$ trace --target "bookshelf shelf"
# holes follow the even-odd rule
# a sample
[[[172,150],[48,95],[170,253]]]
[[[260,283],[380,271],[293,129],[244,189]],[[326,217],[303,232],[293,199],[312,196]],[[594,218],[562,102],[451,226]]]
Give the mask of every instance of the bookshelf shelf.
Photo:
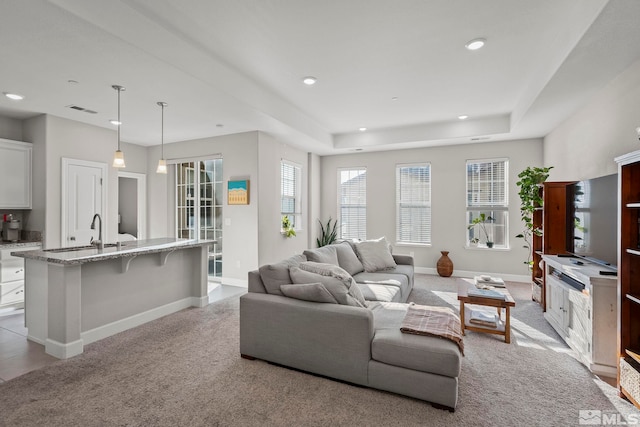
[[[619,252],[618,267],[618,295],[622,295],[619,303],[620,311],[618,315],[618,386],[621,395],[625,396],[637,406],[640,401],[640,390],[637,386],[640,376],[640,279],[638,275],[640,268],[640,187],[636,184],[640,179],[640,150],[619,157],[615,159],[618,164],[619,184],[619,201],[618,234],[620,246],[623,250]]]

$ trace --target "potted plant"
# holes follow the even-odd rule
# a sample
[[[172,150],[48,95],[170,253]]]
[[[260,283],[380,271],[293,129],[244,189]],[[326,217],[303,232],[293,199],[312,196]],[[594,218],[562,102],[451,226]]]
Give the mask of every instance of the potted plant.
[[[328,245],[335,242],[337,235],[337,220],[334,221],[332,226],[332,220],[330,216],[326,226],[318,219],[319,224],[320,222],[321,232],[320,237],[317,238],[317,246],[320,247]]]
[[[519,181],[515,184],[519,187],[519,194],[521,201],[520,212],[524,228],[523,232],[515,236],[517,238],[522,238],[525,243],[523,247],[529,250],[526,263],[531,268],[533,263],[532,244],[533,236],[542,236],[542,230],[533,221],[534,212],[542,207],[543,201],[540,188],[547,179],[550,171],[553,167],[528,167],[518,174]]]
[[[479,216],[473,219],[468,227],[468,231],[469,230],[478,226],[483,233],[484,233],[486,246],[489,248],[493,247],[494,242],[490,240],[488,232],[486,228],[486,223],[494,222],[494,217],[488,216],[484,213],[480,213]],[[474,232],[474,238],[470,241],[473,243],[479,243],[479,237],[475,236]]]
[[[283,214],[282,219],[282,233],[288,238],[295,236],[296,236],[296,233],[294,228],[288,216]]]

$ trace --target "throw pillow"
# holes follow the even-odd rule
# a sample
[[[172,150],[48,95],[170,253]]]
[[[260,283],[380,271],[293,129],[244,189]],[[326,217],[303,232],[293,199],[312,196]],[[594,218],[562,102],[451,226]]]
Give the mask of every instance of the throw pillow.
[[[308,261],[337,265],[339,265],[338,255],[335,247],[331,246],[325,246],[323,247],[306,250],[303,253]]]
[[[306,261],[306,257],[303,255],[296,255],[278,263],[272,264],[264,265],[259,268],[259,272],[267,293],[278,295],[284,295],[281,291],[280,286],[284,284],[293,284],[289,272],[290,267],[299,265],[301,262]]]
[[[366,272],[373,272],[388,269],[395,268],[397,265],[394,260],[390,250],[390,246],[385,237],[374,240],[369,240],[357,242],[355,244],[357,254],[363,265]]]
[[[296,299],[314,302],[338,304],[337,300],[333,296],[322,283],[311,283],[309,284],[301,284],[281,285],[280,289],[285,296]]]
[[[367,307],[367,304],[361,291],[356,284],[355,280],[345,271],[339,267],[333,265],[309,262],[301,263],[299,267],[291,267],[290,272],[291,278],[295,284],[316,283],[314,282],[322,283],[333,296],[339,304],[361,307]]]
[[[331,245],[336,249],[338,261],[338,265],[345,270],[352,276],[361,272],[365,270],[361,262],[358,258],[352,247],[347,241]],[[308,259],[312,262],[314,260]]]

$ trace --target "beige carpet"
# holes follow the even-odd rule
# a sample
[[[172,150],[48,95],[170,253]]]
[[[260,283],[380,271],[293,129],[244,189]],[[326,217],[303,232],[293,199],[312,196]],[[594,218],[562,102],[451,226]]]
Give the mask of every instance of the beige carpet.
[[[579,410],[599,410],[605,413],[640,416],[637,410],[618,397],[615,389],[593,376],[572,354],[542,317],[540,309],[530,298],[528,285],[507,283],[518,304],[512,312],[513,337],[510,346],[497,336],[470,332],[465,338],[465,353],[460,380],[459,406],[455,413],[435,409],[424,402],[380,391],[354,386],[257,361],[241,360],[238,348],[238,297],[216,303],[202,309],[188,309],[87,346],[84,354],[32,372],[0,385],[0,426],[388,426],[431,426],[454,425],[481,426],[554,426],[578,425]],[[418,303],[458,307],[454,279],[419,274],[410,300]]]

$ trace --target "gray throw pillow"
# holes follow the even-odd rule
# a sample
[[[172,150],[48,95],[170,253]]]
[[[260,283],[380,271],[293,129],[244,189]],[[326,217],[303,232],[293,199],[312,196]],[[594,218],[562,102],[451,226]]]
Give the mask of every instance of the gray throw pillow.
[[[311,283],[309,284],[301,284],[281,285],[281,290],[284,295],[291,298],[314,302],[338,304],[337,300],[333,296],[322,283]]]
[[[391,253],[389,244],[384,236],[379,239],[356,242],[355,245],[358,257],[362,263],[366,272],[373,272],[382,270],[395,268],[397,265]]]
[[[367,303],[364,298],[354,279],[345,271],[339,267],[333,265],[309,262],[301,263],[299,267],[291,267],[290,272],[291,278],[295,284],[322,283],[333,296],[339,304],[361,307],[367,307]],[[304,269],[310,269],[314,271],[308,271]]]
[[[299,265],[301,262],[306,261],[306,257],[303,255],[296,255],[278,263],[272,264],[264,265],[259,268],[259,272],[267,293],[278,295],[284,295],[281,291],[280,286],[284,284],[293,284],[289,272],[290,267]]]
[[[358,258],[353,248],[347,241],[331,245],[336,249],[338,261],[338,265],[345,270],[352,276],[361,272],[365,270],[361,262]],[[310,262],[314,260],[309,259]]]
[[[312,262],[331,264],[335,265],[339,265],[339,261],[337,253],[336,248],[332,246],[325,246],[318,248],[305,250],[303,253],[308,261],[314,261]]]

